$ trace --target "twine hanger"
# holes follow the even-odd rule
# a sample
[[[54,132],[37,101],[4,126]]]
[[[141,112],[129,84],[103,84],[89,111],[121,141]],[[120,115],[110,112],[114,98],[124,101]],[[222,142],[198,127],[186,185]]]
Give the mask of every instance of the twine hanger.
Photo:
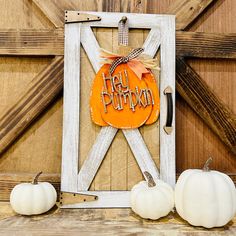
[[[118,44],[121,46],[128,46],[128,30],[129,32],[128,23],[128,18],[125,16],[123,16],[119,22],[118,25]],[[118,58],[112,62],[112,63],[109,70],[111,76],[112,74],[118,65],[129,62],[129,61],[138,57],[144,50],[143,48],[135,48],[137,49],[133,49],[127,56],[125,56]]]

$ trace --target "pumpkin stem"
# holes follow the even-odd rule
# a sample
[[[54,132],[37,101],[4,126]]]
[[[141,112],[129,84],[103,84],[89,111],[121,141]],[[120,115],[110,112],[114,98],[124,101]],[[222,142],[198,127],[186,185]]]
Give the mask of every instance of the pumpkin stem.
[[[43,173],[42,171],[38,173],[34,178],[32,182],[32,184],[36,185],[37,183],[38,185],[38,180],[39,176]]]
[[[152,187],[156,186],[156,184],[152,176],[149,172],[145,171],[144,174],[148,183],[148,187]]]
[[[203,167],[203,171],[207,171],[206,172],[210,171],[209,164],[210,166],[210,164],[213,160],[210,156],[207,161],[205,163]]]

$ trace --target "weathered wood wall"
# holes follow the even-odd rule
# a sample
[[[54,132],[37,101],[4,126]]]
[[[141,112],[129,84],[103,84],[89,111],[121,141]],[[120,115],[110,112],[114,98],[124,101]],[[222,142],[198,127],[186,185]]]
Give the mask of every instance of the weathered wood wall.
[[[236,156],[232,154],[212,132],[186,104],[179,96],[177,99],[177,130],[180,130],[177,133],[177,164],[178,172],[182,171],[187,168],[194,167],[200,167],[208,156],[212,156],[214,160],[213,167],[221,171],[229,173],[236,173]],[[189,63],[214,91],[217,96],[236,114],[236,83],[235,79],[236,73],[236,60],[227,60],[213,59],[209,60],[203,59],[193,60],[189,60]],[[216,33],[216,32],[227,33],[236,33],[236,21],[234,16],[236,13],[236,1],[232,0],[221,0],[213,4],[211,8],[204,14],[202,16],[189,30],[194,31]]]
[[[47,173],[60,173],[61,157],[62,113],[62,99],[60,96],[43,115],[39,117],[37,122],[28,129],[26,133],[13,144],[0,158],[0,183],[4,178],[4,173],[10,172],[31,173],[41,170]],[[236,156],[231,153],[216,136],[189,107],[181,97],[177,94],[177,112],[176,116],[177,122],[176,126],[177,170],[178,174],[187,168],[201,167],[208,156],[214,157],[213,168],[228,173],[232,173],[236,174]],[[0,113],[4,113],[22,93],[26,87],[32,80],[52,59],[48,57],[0,57]],[[236,71],[236,64],[234,60],[209,59],[192,59],[188,61],[191,65],[215,92],[218,97],[222,99],[236,115],[236,83],[235,79]],[[53,26],[31,0],[0,0],[1,7],[0,12],[1,19],[0,24],[0,29],[51,29]],[[236,21],[234,16],[236,13],[236,1],[232,0],[218,0],[212,7],[202,14],[202,17],[195,22],[188,30],[193,31],[209,32],[236,33]],[[157,0],[149,1],[141,0],[103,1],[89,0],[87,1],[74,1],[79,10],[139,12],[150,13],[164,13],[175,0]]]

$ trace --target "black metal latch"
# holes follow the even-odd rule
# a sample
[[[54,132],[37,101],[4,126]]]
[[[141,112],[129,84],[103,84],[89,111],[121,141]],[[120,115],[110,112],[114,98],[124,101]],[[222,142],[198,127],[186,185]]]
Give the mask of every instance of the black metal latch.
[[[169,135],[172,132],[173,128],[172,124],[173,120],[173,100],[172,96],[173,92],[172,88],[169,86],[164,90],[164,93],[167,97],[167,114],[166,125],[164,127],[165,132]]]

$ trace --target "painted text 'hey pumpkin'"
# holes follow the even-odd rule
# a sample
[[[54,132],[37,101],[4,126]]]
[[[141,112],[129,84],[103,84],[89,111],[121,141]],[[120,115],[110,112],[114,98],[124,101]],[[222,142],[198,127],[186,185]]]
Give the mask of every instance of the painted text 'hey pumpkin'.
[[[92,86],[90,102],[91,113],[91,117],[94,123],[101,126],[105,126],[109,125],[121,129],[137,128],[145,124],[151,124],[155,122],[159,115],[159,93],[157,83],[152,73],[151,72],[142,74],[142,79],[138,78],[134,72],[129,67],[126,63],[117,66],[111,77],[109,70],[109,64],[103,65],[96,75]]]

